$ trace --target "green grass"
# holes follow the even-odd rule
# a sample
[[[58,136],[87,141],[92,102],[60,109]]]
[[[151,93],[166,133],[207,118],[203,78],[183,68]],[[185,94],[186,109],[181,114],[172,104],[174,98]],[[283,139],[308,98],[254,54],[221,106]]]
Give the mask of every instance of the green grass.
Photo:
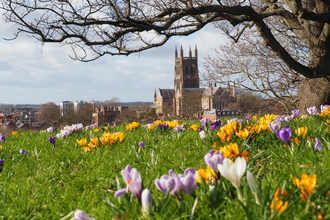
[[[7,139],[1,143],[0,159],[4,160],[5,164],[0,175],[0,219],[61,219],[77,209],[83,210],[90,216],[96,219],[241,219],[315,219],[321,211],[324,215],[324,219],[330,218],[330,196],[328,192],[330,188],[329,176],[330,172],[330,127],[323,122],[324,118],[310,116],[287,122],[281,126],[289,125],[293,132],[292,138],[297,137],[293,130],[306,125],[311,142],[300,138],[300,147],[293,144],[286,148],[273,132],[263,131],[244,141],[237,137],[230,141],[238,143],[240,149],[251,152],[247,167],[256,177],[262,196],[262,205],[257,205],[247,183],[246,175],[241,180],[241,190],[244,197],[244,202],[238,200],[235,188],[225,178],[220,178],[212,192],[207,183],[197,184],[195,197],[180,193],[176,197],[164,194],[155,187],[154,181],[172,169],[178,174],[188,168],[205,169],[204,155],[214,148],[212,143],[217,142],[222,146],[226,145],[217,136],[218,130],[207,129],[208,138],[204,140],[199,137],[198,131],[188,130],[177,133],[170,129],[162,132],[157,127],[150,132],[140,124],[138,130],[126,130],[125,125],[110,128],[109,132],[125,132],[126,136],[123,142],[111,146],[99,147],[96,151],[86,152],[76,143],[76,139],[99,137],[104,133],[101,129],[97,132],[90,130],[72,134],[62,139],[57,139],[55,148],[48,142],[48,138],[55,135],[43,132],[19,131],[17,135],[7,135]],[[144,188],[150,188],[154,203],[152,215],[148,216],[142,215],[140,204],[130,193],[118,199],[113,196],[117,189],[126,187],[120,172],[129,164],[141,173]],[[304,172],[308,175],[317,174],[317,185],[307,203],[300,200],[300,190],[291,182],[294,176],[300,178]],[[283,213],[277,216],[269,206],[272,202],[274,193],[277,187],[285,188],[288,192],[289,205]],[[316,152],[313,147],[315,137],[320,139],[324,148],[322,152]],[[19,149],[26,149],[27,155],[20,155]],[[143,140],[146,145],[143,150],[138,145]],[[193,124],[201,124],[197,122],[186,122],[188,127]]]

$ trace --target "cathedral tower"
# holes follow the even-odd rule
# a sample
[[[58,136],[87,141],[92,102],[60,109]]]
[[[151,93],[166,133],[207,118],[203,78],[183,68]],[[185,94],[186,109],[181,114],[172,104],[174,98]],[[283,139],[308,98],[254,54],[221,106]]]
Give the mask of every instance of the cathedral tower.
[[[192,56],[192,53],[191,48],[189,48],[188,57],[184,57],[183,54],[183,50],[181,45],[180,52],[180,57],[178,57],[178,52],[176,47],[175,50],[175,69],[174,84],[174,88],[176,91],[181,90],[184,88],[199,88],[198,63],[197,54],[197,47],[195,46],[194,56]]]

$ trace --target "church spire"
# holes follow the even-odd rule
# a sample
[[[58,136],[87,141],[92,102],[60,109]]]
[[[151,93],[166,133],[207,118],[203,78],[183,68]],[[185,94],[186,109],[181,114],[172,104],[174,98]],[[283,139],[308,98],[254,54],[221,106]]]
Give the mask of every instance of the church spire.
[[[195,44],[195,50],[194,52],[195,54],[194,53],[196,60],[198,56],[197,46]]]
[[[189,46],[189,56],[191,59],[192,55],[191,46]]]
[[[183,57],[183,49],[181,44],[180,55],[182,59]]]
[[[175,58],[178,58],[178,55],[177,46],[175,46]]]

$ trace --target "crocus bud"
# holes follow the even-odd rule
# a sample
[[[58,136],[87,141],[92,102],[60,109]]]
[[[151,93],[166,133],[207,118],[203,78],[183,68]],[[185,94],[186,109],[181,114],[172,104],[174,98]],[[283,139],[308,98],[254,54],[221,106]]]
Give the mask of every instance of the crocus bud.
[[[152,197],[151,193],[149,189],[144,189],[142,192],[141,198],[142,212],[146,214],[150,214],[152,210],[153,200],[152,202]]]
[[[261,205],[261,204],[257,188],[257,186],[255,178],[252,173],[248,170],[247,171],[246,175],[247,177],[247,181],[250,189],[255,197],[256,203],[257,205]]]

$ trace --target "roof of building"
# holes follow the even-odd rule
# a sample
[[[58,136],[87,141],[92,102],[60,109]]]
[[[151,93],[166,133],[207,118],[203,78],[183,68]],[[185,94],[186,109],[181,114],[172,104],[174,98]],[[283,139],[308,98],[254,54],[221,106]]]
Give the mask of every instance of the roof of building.
[[[161,96],[165,99],[173,99],[175,95],[175,93],[174,89],[159,89],[160,93]]]

